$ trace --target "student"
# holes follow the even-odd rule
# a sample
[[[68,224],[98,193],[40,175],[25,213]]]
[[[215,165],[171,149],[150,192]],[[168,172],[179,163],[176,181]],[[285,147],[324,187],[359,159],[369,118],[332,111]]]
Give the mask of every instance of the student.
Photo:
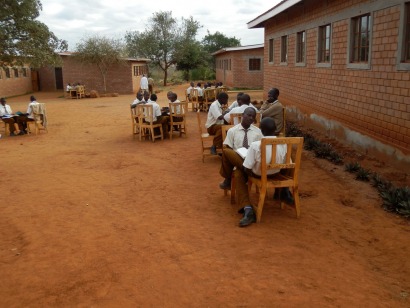
[[[279,91],[277,88],[272,88],[268,93],[268,98],[266,102],[264,102],[260,109],[261,115],[262,113],[262,118],[269,117],[273,118],[275,122],[276,128],[276,134],[279,135],[279,134],[282,130],[283,126],[283,105],[278,101]]]
[[[213,144],[210,150],[212,155],[217,155],[216,148],[222,148],[222,126],[224,123],[222,107],[226,105],[228,101],[228,94],[224,92],[220,92],[217,99],[210,105],[208,113],[207,121],[205,125],[209,134],[215,136],[213,140]]]
[[[6,103],[6,99],[1,97],[0,102],[1,103],[0,110],[0,116],[2,121],[9,125],[10,136],[23,135],[28,133],[24,130],[24,128],[21,116],[14,115],[12,110],[10,106]],[[17,127],[19,128],[19,133],[17,128]]]

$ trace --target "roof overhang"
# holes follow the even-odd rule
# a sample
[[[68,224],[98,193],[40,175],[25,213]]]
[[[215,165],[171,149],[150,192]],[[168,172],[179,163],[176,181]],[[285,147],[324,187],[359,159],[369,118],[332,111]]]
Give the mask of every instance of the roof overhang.
[[[237,51],[248,50],[253,49],[264,48],[264,44],[254,44],[256,45],[252,45],[233,47],[229,47],[221,49],[211,54],[214,56],[223,53],[233,51]]]
[[[257,28],[263,28],[266,21],[283,12],[289,8],[303,1],[304,0],[284,0],[269,10],[247,23],[248,29]]]
[[[151,62],[151,60],[147,58],[135,58],[125,57],[127,58],[122,58],[123,60],[135,62]],[[72,56],[76,53],[75,52],[71,52],[68,51],[64,52],[59,52],[58,54],[61,56]]]

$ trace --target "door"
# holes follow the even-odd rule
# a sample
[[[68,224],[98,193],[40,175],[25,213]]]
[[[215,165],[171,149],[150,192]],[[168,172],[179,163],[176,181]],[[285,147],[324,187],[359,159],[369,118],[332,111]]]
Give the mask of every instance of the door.
[[[55,73],[56,89],[58,90],[62,90],[64,89],[63,80],[62,68],[60,67],[56,67],[55,69]]]

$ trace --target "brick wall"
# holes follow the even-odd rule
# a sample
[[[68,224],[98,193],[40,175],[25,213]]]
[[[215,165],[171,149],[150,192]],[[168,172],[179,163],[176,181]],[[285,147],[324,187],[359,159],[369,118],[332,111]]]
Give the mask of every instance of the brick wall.
[[[222,81],[227,87],[254,88],[261,88],[263,85],[263,48],[258,48],[254,49],[233,51],[228,51],[224,53],[219,54],[215,56],[215,61],[227,59],[231,59],[231,70],[226,70],[218,68],[216,70],[216,81]],[[257,71],[249,71],[249,58],[261,58],[261,70]]]
[[[394,1],[320,1],[306,0],[302,5],[298,5],[268,21],[265,25],[265,46],[269,46],[269,39],[274,38],[274,63],[268,63],[268,47],[264,51],[265,58],[264,85],[265,92],[272,87],[280,88],[280,100],[288,106],[294,106],[307,116],[315,114],[332,121],[336,121],[352,130],[399,149],[406,154],[410,154],[410,71],[397,69],[398,43],[401,5]],[[373,15],[370,68],[366,69],[354,69],[348,68],[349,25],[350,19],[369,12]],[[331,67],[317,67],[318,26],[332,23]],[[300,67],[295,65],[296,32],[306,30],[306,65]],[[288,61],[285,65],[280,63],[280,39],[281,35],[288,35]]]
[[[13,96],[20,95],[32,92],[31,73],[30,69],[26,66],[27,77],[23,77],[22,73],[19,71],[19,77],[15,77],[12,68],[10,71],[10,78],[6,78],[5,70],[0,69],[1,78],[0,79],[0,97],[8,97]]]
[[[63,62],[63,82],[65,86],[69,83],[71,84],[80,82],[80,83],[85,85],[87,92],[91,90],[96,90],[101,93],[104,93],[104,84],[102,75],[97,66],[93,65],[82,64],[78,62],[71,56],[62,56]],[[126,61],[120,64],[112,65],[107,72],[106,77],[107,92],[110,93],[116,92],[122,94],[127,94],[135,92],[135,84],[133,86],[132,65],[140,62],[136,61]],[[141,63],[145,64],[145,62],[141,62]]]

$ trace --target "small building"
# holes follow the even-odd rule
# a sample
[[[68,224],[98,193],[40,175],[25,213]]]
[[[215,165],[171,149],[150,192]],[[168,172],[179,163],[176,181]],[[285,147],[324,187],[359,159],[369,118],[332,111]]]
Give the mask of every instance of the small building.
[[[256,45],[251,45],[245,46],[224,48],[212,54],[215,58],[216,70],[216,80],[221,82],[228,87],[245,88],[262,88],[263,84],[264,44],[258,44]]]
[[[32,84],[32,73],[29,66],[20,66],[0,68],[0,97],[7,97],[21,95],[32,92],[33,87]]]
[[[248,28],[264,28],[264,92],[273,87],[280,89],[280,101],[286,105],[288,110],[309,125],[316,125],[326,130],[329,134],[370,151],[395,157],[400,161],[410,162],[410,2],[406,0],[357,0],[353,1],[337,0],[285,0],[248,23]]]
[[[75,59],[72,52],[62,52],[60,54],[62,61],[62,67],[44,67],[39,70],[40,82],[40,87],[42,91],[50,91],[63,90],[68,83],[72,84],[77,83],[85,84],[86,91],[95,90],[101,93],[105,93],[104,88],[103,76],[96,65],[88,64],[84,64]],[[136,93],[138,91],[142,74],[148,74],[148,67],[149,59],[125,58],[122,62],[112,65],[107,72],[106,77],[107,92],[110,93],[116,92],[122,94]]]

